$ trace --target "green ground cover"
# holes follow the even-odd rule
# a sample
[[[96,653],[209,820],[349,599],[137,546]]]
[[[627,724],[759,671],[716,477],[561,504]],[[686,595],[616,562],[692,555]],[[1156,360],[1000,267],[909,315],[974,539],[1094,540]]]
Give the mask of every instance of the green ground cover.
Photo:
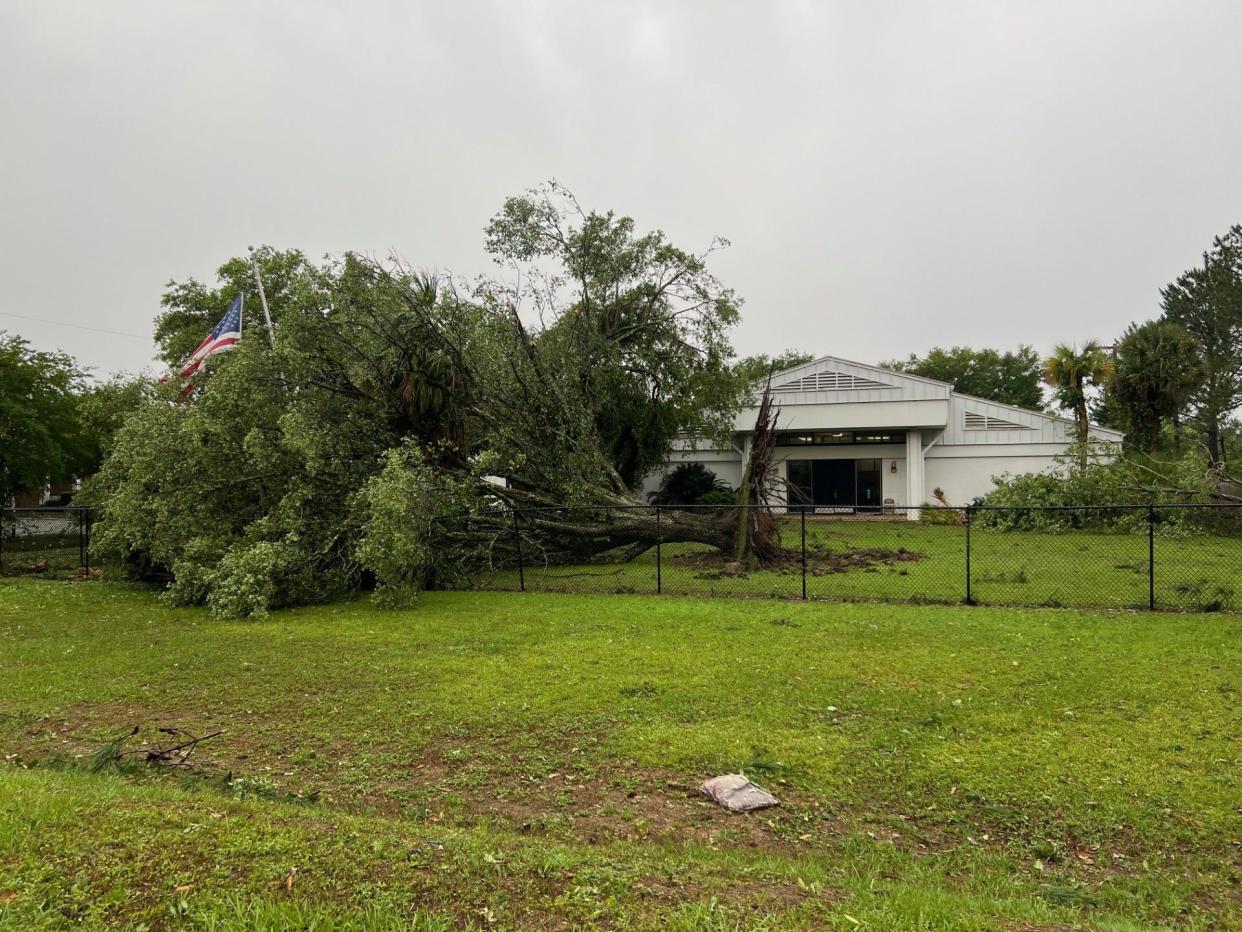
[[[976,526],[971,533],[971,598],[982,604],[1042,607],[1141,608],[1149,605],[1147,532],[1011,532]],[[867,521],[813,518],[807,521],[808,566],[806,596],[813,600],[870,600],[923,603],[960,603],[966,599],[966,535],[962,526],[914,523],[901,520]],[[1154,539],[1156,607],[1184,611],[1242,611],[1242,537],[1217,535],[1173,536],[1158,532]],[[659,588],[662,593],[700,596],[802,598],[801,529],[796,519],[786,523],[782,539],[792,558],[779,567],[759,570],[729,569],[727,558],[698,544],[668,544],[660,552]],[[611,554],[590,565],[541,565],[538,551],[528,545],[522,579],[515,566],[471,576],[468,584],[487,590],[517,590],[523,582],[529,591],[580,593],[656,593],[657,586],[656,550],[628,562],[610,562]],[[0,576],[44,575],[63,578],[79,570],[80,554],[76,534],[6,540]],[[879,553],[875,559],[841,563],[859,551]],[[97,568],[110,578],[117,574],[106,565]]]
[[[1056,533],[1016,532],[974,527],[971,536],[971,597],[984,604],[1031,606],[1140,607],[1148,605],[1148,539],[1146,533],[1071,531]],[[964,527],[895,521],[858,521],[815,518],[807,521],[808,570],[807,597],[813,599],[960,602],[966,598],[966,537]],[[1178,538],[1159,534],[1155,540],[1157,606],[1183,610],[1242,610],[1242,537],[1203,535]],[[675,544],[662,547],[660,581],[663,593],[800,598],[802,582],[798,560],[776,569],[729,572],[724,560],[698,545]],[[529,566],[524,572],[526,588],[535,591],[600,592],[655,592],[657,555],[653,549],[630,563],[583,566]],[[899,559],[839,570],[832,557],[861,549],[901,554]],[[505,589],[518,588],[516,571],[478,577],[481,585]],[[795,520],[783,527],[783,546],[800,551],[801,528]]]
[[[410,611],[381,611],[362,601],[278,612],[261,621],[216,622],[199,610],[165,608],[150,591],[114,583],[5,580],[0,594],[0,926],[23,929],[72,925],[225,928],[525,928],[549,926],[898,929],[1225,928],[1242,924],[1241,723],[1242,619],[1236,616],[487,593],[429,593]],[[132,747],[169,740],[157,727],[225,732],[196,751],[197,769],[177,774],[129,759],[94,774],[87,765],[100,746],[137,725]],[[732,817],[694,795],[702,778],[740,768],[784,799],[779,810]]]

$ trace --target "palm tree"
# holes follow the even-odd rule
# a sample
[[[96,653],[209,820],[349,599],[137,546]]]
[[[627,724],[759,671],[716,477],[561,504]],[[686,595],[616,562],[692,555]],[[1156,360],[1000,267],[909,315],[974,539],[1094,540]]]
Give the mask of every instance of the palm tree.
[[[1042,378],[1049,385],[1053,387],[1058,404],[1063,409],[1073,411],[1076,419],[1080,460],[1080,469],[1086,470],[1088,451],[1087,444],[1089,427],[1087,401],[1087,387],[1102,386],[1112,377],[1114,370],[1113,362],[1106,349],[1095,340],[1085,342],[1080,350],[1072,344],[1059,344],[1043,363]]]

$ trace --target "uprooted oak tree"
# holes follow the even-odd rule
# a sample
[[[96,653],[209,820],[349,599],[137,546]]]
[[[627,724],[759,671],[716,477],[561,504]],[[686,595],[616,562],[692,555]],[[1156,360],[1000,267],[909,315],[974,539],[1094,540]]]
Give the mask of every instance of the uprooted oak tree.
[[[103,508],[95,542],[123,559],[135,574],[163,575],[175,603],[206,603],[217,616],[236,616],[323,598],[350,587],[375,584],[390,600],[448,581],[463,568],[512,543],[509,507],[572,506],[571,510],[529,513],[521,532],[534,545],[576,560],[624,546],[637,553],[657,540],[698,542],[759,559],[772,549],[773,524],[732,514],[663,513],[610,510],[602,506],[638,505],[642,479],[665,458],[679,432],[723,437],[752,386],[734,365],[727,331],[738,318],[739,300],[709,272],[705,261],[721,240],[699,255],[676,247],[660,232],[639,233],[630,218],[585,210],[556,183],[508,200],[486,228],[486,245],[500,272],[467,284],[418,272],[405,263],[348,254],[316,265],[297,252],[257,251],[276,328],[271,346],[264,330],[249,323],[236,350],[213,359],[187,402],[174,404],[175,383],[129,418],[83,498]],[[250,322],[258,302],[248,261],[235,258],[221,267],[216,289],[192,281],[170,285],[156,329],[167,362],[173,366],[242,291]],[[770,464],[759,463],[740,495],[747,503],[762,503]]]

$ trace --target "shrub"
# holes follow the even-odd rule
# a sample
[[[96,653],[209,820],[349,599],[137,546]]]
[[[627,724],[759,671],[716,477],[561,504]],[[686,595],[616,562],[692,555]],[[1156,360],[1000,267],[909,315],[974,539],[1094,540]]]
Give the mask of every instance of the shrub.
[[[1135,531],[1145,528],[1149,517],[1145,507],[1115,507],[1206,503],[1211,502],[1217,485],[1201,453],[1195,450],[1174,461],[1160,461],[1135,453],[1113,460],[1098,457],[1082,470],[1068,456],[1055,472],[994,476],[995,487],[979,504],[986,506],[972,517],[976,525],[1007,530],[1050,531],[1087,528]],[[1242,508],[1225,510],[1165,508],[1157,510],[1158,528],[1162,534],[1193,534],[1210,530],[1227,532],[1221,525],[1228,525],[1235,534],[1242,529]]]
[[[714,490],[700,497],[695,504],[705,506],[731,506],[736,504],[737,500],[737,492],[726,487],[721,489]]]
[[[919,515],[921,523],[932,525],[959,525],[964,523],[964,513],[955,508],[925,503]]]
[[[690,506],[698,504],[727,503],[731,504],[734,499],[732,489],[701,463],[682,463],[664,476],[658,490],[649,494],[648,499],[651,504],[663,506]],[[705,496],[722,493],[722,495],[710,502],[704,500]],[[720,501],[724,494],[728,496],[728,502]]]
[[[437,576],[451,572],[463,556],[450,544],[453,516],[466,513],[471,497],[465,484],[428,465],[415,443],[408,443],[386,452],[383,467],[352,497],[355,508],[364,516],[362,535],[355,552],[361,568],[373,575],[377,585],[377,602],[389,607],[406,605]]]

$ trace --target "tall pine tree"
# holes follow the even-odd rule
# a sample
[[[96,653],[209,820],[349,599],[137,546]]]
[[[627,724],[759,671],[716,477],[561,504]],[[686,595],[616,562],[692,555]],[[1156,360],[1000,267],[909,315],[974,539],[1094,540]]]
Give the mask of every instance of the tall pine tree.
[[[1225,461],[1222,433],[1231,415],[1242,403],[1242,225],[1234,225],[1222,236],[1216,237],[1210,250],[1205,253],[1203,267],[1189,270],[1162,290],[1162,303],[1166,320],[1179,325],[1199,341],[1202,347],[1203,382],[1189,398],[1191,420],[1203,435],[1210,462],[1217,466]]]

